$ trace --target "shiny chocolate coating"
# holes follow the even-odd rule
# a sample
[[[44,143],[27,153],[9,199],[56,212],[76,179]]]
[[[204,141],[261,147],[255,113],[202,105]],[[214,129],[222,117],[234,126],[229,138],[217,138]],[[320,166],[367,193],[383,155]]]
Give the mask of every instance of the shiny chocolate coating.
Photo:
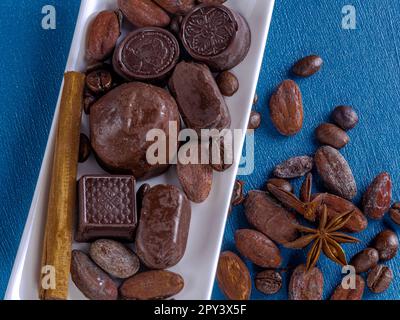
[[[135,195],[135,180],[133,176],[94,176],[84,176],[79,181],[79,211],[77,232],[74,239],[79,242],[87,242],[101,238],[114,238],[129,241],[133,240],[137,222]]]
[[[216,129],[221,130],[229,127],[231,123],[231,117],[229,111],[222,95],[211,72],[207,66],[203,64],[194,63],[180,62],[176,67],[172,76],[169,82],[169,87],[172,93],[175,97],[182,117],[187,127],[199,131],[202,129]]]
[[[138,82],[133,82],[119,86],[111,91],[99,100],[91,107],[90,120],[90,133],[92,146],[103,167],[107,168],[112,172],[130,172],[138,179],[143,179],[158,175],[168,169],[169,164],[149,164],[146,157],[147,150],[154,142],[146,140],[147,132],[152,129],[159,129],[165,132],[167,146],[169,141],[169,121],[176,121],[179,130],[180,121],[178,109],[175,101],[167,91],[155,86]]]
[[[190,203],[186,196],[177,187],[170,185],[157,185],[146,192],[142,205],[141,216],[136,238],[136,253],[144,264],[151,269],[164,269],[169,268],[177,264],[181,259],[185,253],[188,235],[191,216],[191,208]]]
[[[182,23],[181,32],[181,39],[184,46],[192,58],[198,61],[206,63],[212,70],[219,71],[227,70],[231,69],[240,63],[247,55],[251,44],[251,35],[249,27],[247,23],[241,15],[222,5],[199,5],[186,15]]]
[[[113,65],[116,72],[124,78],[130,81],[136,80],[141,81],[159,81],[165,78],[175,66],[178,61],[180,54],[179,44],[174,35],[168,31],[157,27],[144,27],[136,30],[130,33],[119,45],[114,52],[113,61]]]

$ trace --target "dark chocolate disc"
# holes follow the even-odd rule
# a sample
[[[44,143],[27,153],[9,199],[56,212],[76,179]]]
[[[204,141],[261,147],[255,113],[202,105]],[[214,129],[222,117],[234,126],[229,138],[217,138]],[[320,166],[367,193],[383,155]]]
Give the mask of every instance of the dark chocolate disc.
[[[192,12],[185,21],[185,28],[183,31],[183,38],[185,43],[193,53],[203,56],[214,56],[219,54],[228,48],[236,34],[237,25],[235,19],[229,10],[222,6],[203,6]]]
[[[179,45],[175,37],[169,31],[155,27],[147,27],[138,29],[128,35],[123,42],[119,45],[114,54],[113,61],[114,68],[120,75],[129,80],[161,80],[172,70],[178,61],[180,53]]]

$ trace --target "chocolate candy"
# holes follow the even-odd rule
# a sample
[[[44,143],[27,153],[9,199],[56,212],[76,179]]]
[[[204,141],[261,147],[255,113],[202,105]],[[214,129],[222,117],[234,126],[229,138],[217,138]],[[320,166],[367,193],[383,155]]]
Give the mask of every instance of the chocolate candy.
[[[229,111],[222,95],[208,67],[204,64],[180,62],[176,67],[172,76],[169,82],[169,86],[172,93],[175,97],[183,119],[187,127],[199,131],[202,129],[216,129],[221,130],[229,127],[231,123],[231,119]]]
[[[79,182],[79,206],[78,229],[74,239],[79,242],[87,242],[101,238],[112,238],[130,241],[133,240],[137,222],[135,200],[135,180],[133,176],[83,176]]]
[[[249,26],[242,16],[226,7],[221,5],[200,5],[187,14],[182,22],[181,33],[181,37],[184,47],[193,59],[206,63],[212,69],[216,71],[228,70],[239,64],[246,56],[249,50],[251,42],[251,36]]]
[[[103,166],[112,172],[131,173],[138,179],[151,177],[162,173],[169,168],[168,160],[164,163],[149,164],[146,155],[147,150],[154,142],[145,140],[149,129],[160,129],[166,134],[167,146],[169,141],[169,121],[175,121],[179,130],[180,121],[178,109],[174,100],[166,90],[151,85],[138,82],[134,82],[122,85],[112,90],[99,100],[91,107],[90,120],[90,132],[92,147]]]
[[[145,193],[142,205],[141,216],[136,238],[136,253],[144,264],[151,269],[164,269],[169,268],[177,264],[181,259],[185,253],[188,235],[191,216],[191,208],[190,203],[186,196],[175,186],[167,185],[157,185]]]
[[[168,31],[157,27],[147,27],[138,29],[132,32],[122,41],[114,52],[113,61],[113,65],[116,72],[129,81],[135,80],[146,81],[159,81],[166,77],[175,66],[178,61],[180,54],[179,44],[175,37]]]

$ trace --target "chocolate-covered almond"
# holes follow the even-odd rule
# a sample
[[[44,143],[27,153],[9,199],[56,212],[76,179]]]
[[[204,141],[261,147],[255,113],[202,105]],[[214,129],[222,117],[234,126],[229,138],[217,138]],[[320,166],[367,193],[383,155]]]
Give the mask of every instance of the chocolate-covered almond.
[[[374,248],[366,248],[360,252],[355,255],[350,261],[350,265],[354,266],[356,273],[361,273],[366,272],[373,268],[378,264],[379,260],[379,255],[378,251]]]
[[[292,69],[292,72],[296,75],[302,77],[308,77],[315,74],[316,73],[320,70],[323,64],[323,61],[321,57],[317,55],[311,55],[306,57],[305,57],[296,62]]]
[[[264,268],[278,268],[280,265],[282,260],[279,248],[266,236],[260,232],[254,230],[246,229],[237,230],[235,234],[235,243],[238,250],[243,256],[247,258],[252,262],[257,265]]]
[[[90,118],[90,133],[92,146],[102,165],[109,170],[123,173],[131,171],[137,179],[150,177],[161,174],[169,167],[167,158],[167,163],[148,162],[147,155],[147,150],[155,142],[147,141],[146,136],[151,129],[161,129],[166,135],[167,141],[169,141],[169,125],[171,121],[176,123],[179,131],[179,113],[175,101],[167,91],[158,87],[138,82],[133,82],[119,86],[108,93],[99,100],[91,107]]]
[[[166,78],[171,72],[177,63],[180,55],[180,51],[178,42],[175,37],[169,31],[156,27],[146,27],[137,29],[129,34],[117,47],[113,56],[113,67],[118,74],[129,81],[137,80],[142,81],[160,82]]]
[[[136,253],[144,264],[151,269],[164,269],[169,268],[177,264],[181,259],[185,253],[191,216],[191,208],[190,203],[186,196],[177,188],[171,185],[157,185],[145,193],[143,201],[140,220],[136,238]]]
[[[230,114],[224,99],[219,89],[211,72],[207,66],[203,64],[193,63],[188,63],[183,61],[177,65],[169,82],[169,86],[178,104],[179,109],[183,119],[187,127],[199,131],[202,129],[216,129],[221,130],[229,127],[231,123],[231,119]]]
[[[248,221],[253,227],[264,234],[277,243],[282,244],[293,241],[297,239],[298,233],[294,224],[297,223],[295,217],[278,203],[268,194],[262,191],[253,190],[249,192],[244,204],[245,206],[245,213]]]
[[[134,26],[139,27],[149,27],[153,26],[158,27],[166,27],[170,23],[170,19],[167,13],[159,6],[151,0],[118,0],[118,6],[124,15]]]
[[[88,298],[94,300],[116,300],[118,296],[118,287],[110,277],[102,270],[84,253],[78,250],[74,250],[72,253],[71,268],[71,278],[79,290]]]
[[[240,15],[227,7],[220,5],[201,5],[196,7],[186,15],[182,23],[181,32],[181,39],[184,46],[188,53],[194,60],[202,62],[208,65],[213,71],[220,71],[232,69],[242,61],[246,56],[250,48],[251,38],[250,28],[244,18]]]
[[[153,271],[149,271],[140,273],[124,281],[119,290],[122,298],[128,300],[153,300],[166,299],[179,293],[184,288],[184,279],[178,274],[164,270],[157,270]]]

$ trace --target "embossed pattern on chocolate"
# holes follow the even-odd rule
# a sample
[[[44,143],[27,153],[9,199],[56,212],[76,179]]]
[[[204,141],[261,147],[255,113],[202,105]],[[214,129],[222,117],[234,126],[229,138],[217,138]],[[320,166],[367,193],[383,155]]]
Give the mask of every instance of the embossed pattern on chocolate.
[[[156,27],[149,27],[136,30],[128,35],[123,42],[119,45],[114,54],[113,61],[114,68],[120,75],[129,80],[158,80],[162,78],[173,69],[177,62],[180,54],[179,45],[175,37],[169,31]]]
[[[78,231],[75,239],[80,242],[88,241],[100,238],[117,238],[132,241],[137,222],[135,206],[135,180],[133,176],[83,176],[79,182],[79,212]]]
[[[236,24],[232,16],[225,10],[219,7],[207,6],[201,8],[193,13],[186,22],[186,27],[183,33],[184,38],[188,46],[196,53],[203,56],[211,56],[219,54],[229,46],[236,31]]]

